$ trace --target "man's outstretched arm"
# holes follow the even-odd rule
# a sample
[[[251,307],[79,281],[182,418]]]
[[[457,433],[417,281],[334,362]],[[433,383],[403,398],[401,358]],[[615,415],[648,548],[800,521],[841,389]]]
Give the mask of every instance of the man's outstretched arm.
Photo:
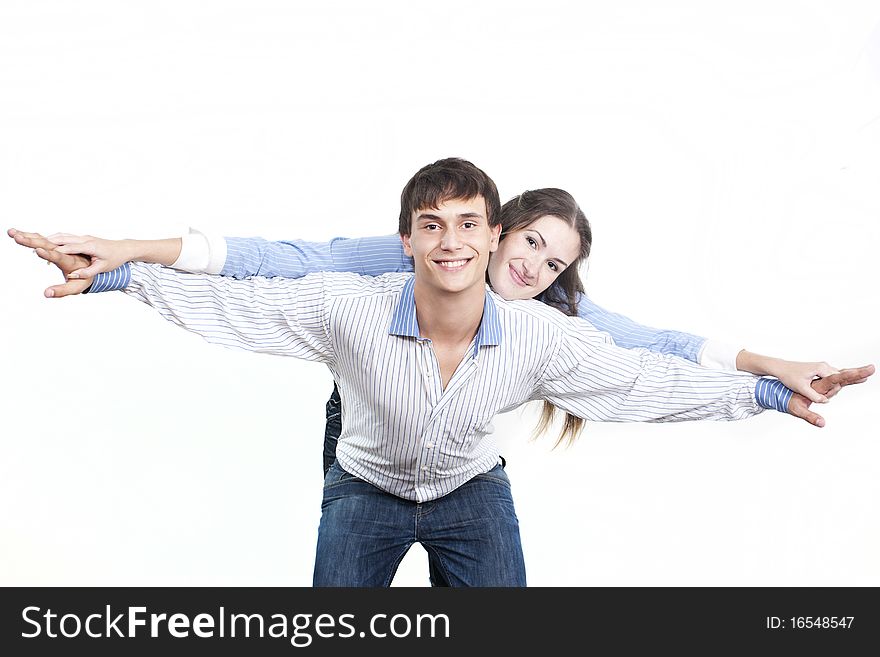
[[[701,368],[683,360],[642,350],[625,350],[591,335],[578,323],[569,323],[555,358],[545,371],[538,389],[538,395],[565,410],[586,419],[605,421],[672,421],[706,419],[740,419],[759,413],[765,408],[778,408],[819,427],[824,426],[824,419],[810,409],[810,400],[783,387],[778,381]],[[839,391],[842,386],[863,382],[874,373],[874,366],[868,365],[838,372],[814,381],[813,390],[827,398]]]
[[[209,342],[243,350],[290,356],[328,363],[333,361],[332,346],[327,329],[326,313],[327,295],[320,275],[294,281],[283,279],[254,279],[242,281],[207,275],[187,274],[153,264],[136,263],[125,267],[118,289],[155,308],[166,319],[205,338]],[[51,248],[51,243],[40,235],[17,232],[13,237],[18,243],[35,249],[38,256],[54,264],[66,275],[84,263],[83,257],[63,253]],[[72,281],[46,290],[46,296],[55,296],[49,292],[59,289],[66,295],[81,293],[90,283],[90,279]]]

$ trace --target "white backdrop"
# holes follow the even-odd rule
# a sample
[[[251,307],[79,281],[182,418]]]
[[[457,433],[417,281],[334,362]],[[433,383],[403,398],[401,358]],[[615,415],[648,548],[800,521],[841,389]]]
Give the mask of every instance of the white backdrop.
[[[530,187],[557,186],[571,190],[593,222],[595,240],[586,287],[596,302],[651,325],[686,330],[778,356],[850,366],[880,362],[877,333],[880,229],[880,6],[875,1],[702,3],[601,2],[282,2],[278,1],[46,2],[0,2],[0,209],[5,227],[141,238],[180,235],[190,226],[221,234],[313,239],[393,233],[400,189],[416,169],[443,156],[465,156],[494,177],[504,200]],[[0,582],[4,585],[309,585],[319,516],[324,405],[333,383],[323,366],[211,347],[119,293],[61,300],[42,298],[57,275],[9,239],[2,247],[2,429],[0,463]],[[821,430],[772,411],[744,422],[661,425],[590,424],[576,447],[550,452],[551,440],[527,441],[538,409],[527,406],[496,421],[514,488],[530,585],[880,585],[880,446],[872,422],[880,388],[874,379],[821,408],[829,424]],[[427,585],[426,553],[415,546],[401,567],[394,585]]]

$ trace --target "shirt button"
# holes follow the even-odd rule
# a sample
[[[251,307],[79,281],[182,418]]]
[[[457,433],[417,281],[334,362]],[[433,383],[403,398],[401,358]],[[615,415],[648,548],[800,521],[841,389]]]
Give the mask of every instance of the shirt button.
[[[426,448],[428,449],[432,449],[434,447],[434,443],[432,442],[427,442],[426,444]]]
[[[429,469],[429,467],[427,466],[422,466],[421,469],[422,471],[427,472]]]

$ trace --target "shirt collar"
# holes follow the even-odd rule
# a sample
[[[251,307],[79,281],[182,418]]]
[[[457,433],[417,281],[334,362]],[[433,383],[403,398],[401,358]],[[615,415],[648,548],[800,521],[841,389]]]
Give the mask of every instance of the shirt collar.
[[[420,333],[417,321],[414,292],[415,276],[409,278],[403,287],[394,312],[388,333],[392,335],[407,337],[420,338]],[[476,358],[481,346],[500,345],[502,341],[502,332],[497,309],[488,289],[485,294],[484,309],[480,325],[475,338],[472,358]]]

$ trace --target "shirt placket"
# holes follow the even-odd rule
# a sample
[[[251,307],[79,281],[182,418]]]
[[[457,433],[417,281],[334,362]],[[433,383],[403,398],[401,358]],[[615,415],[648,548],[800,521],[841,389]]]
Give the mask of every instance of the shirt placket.
[[[431,340],[424,338],[418,340],[418,357],[422,380],[431,409],[436,407],[442,396],[442,380],[437,359],[433,351]],[[416,466],[415,481],[415,493],[418,501],[422,502],[428,499],[433,477],[431,473],[432,454],[436,441],[433,435],[435,429],[433,424],[429,422],[422,433]]]
[[[444,434],[445,420],[450,410],[454,407],[453,400],[458,391],[477,370],[477,360],[472,357],[472,347],[468,349],[466,358],[458,367],[444,390],[438,362],[429,339],[420,340],[420,363],[422,367],[423,380],[431,405],[431,416],[422,435],[416,474],[416,496],[419,501],[435,497],[438,491],[432,491],[436,480],[437,454],[437,446],[446,438]]]

